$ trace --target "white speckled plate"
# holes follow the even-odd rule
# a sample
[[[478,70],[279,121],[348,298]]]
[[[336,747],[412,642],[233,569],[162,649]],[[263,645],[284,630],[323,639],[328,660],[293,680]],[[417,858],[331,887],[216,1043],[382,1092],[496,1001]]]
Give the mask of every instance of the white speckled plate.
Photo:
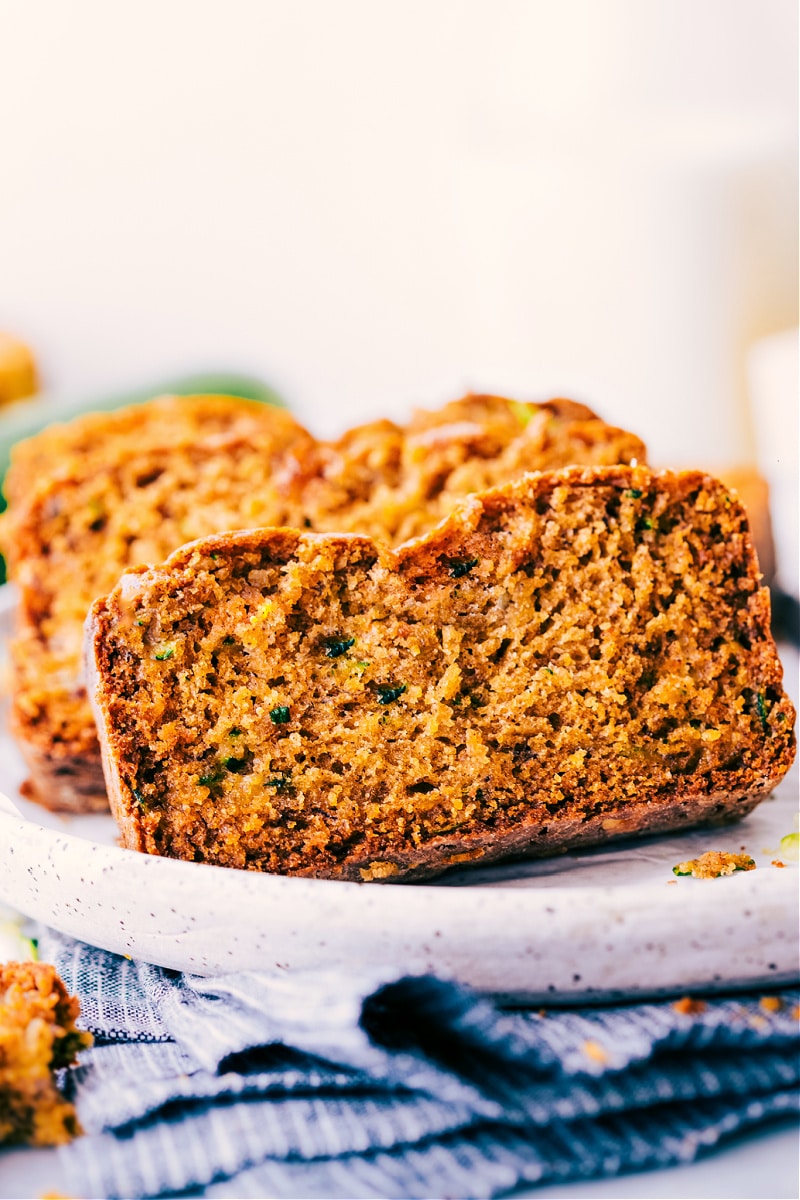
[[[25,768],[6,730],[5,707],[0,715],[0,884],[0,899],[23,913],[96,945],[177,969],[208,973],[237,969],[386,968],[405,973],[438,972],[484,990],[536,1002],[545,999],[580,1000],[772,984],[794,980],[799,974],[797,864],[775,867],[781,837],[796,829],[798,783],[796,766],[773,797],[737,826],[628,843],[543,861],[458,873],[441,885],[365,885],[278,877],[140,855],[115,846],[115,827],[110,817],[70,817],[47,813],[19,797]],[[715,880],[674,879],[672,865],[709,849],[746,850],[758,862],[757,870]],[[13,595],[0,588],[0,640],[7,636]]]

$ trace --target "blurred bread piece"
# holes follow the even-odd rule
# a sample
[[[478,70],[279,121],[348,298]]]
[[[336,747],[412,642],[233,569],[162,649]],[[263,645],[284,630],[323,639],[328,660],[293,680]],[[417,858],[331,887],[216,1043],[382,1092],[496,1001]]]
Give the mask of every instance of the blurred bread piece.
[[[0,406],[5,404],[34,395],[38,389],[38,374],[35,359],[29,347],[22,341],[10,334],[0,330]]]
[[[752,345],[747,356],[749,398],[755,445],[755,465],[769,483],[772,531],[775,545],[775,569],[780,591],[789,594],[796,603],[800,597],[800,426],[800,331],[796,326],[759,340]]]
[[[469,394],[434,411],[416,410],[405,427],[384,419],[353,428],[335,442],[319,444],[320,470],[308,479],[304,489],[304,505],[309,518],[306,527],[322,532],[351,532],[398,544],[422,535],[447,516],[466,495],[481,492],[529,473],[577,465],[614,465],[646,462],[646,447],[636,435],[606,423],[585,406],[563,398],[532,404],[488,394]]]
[[[774,582],[776,573],[776,558],[770,507],[770,491],[768,483],[755,468],[744,466],[725,467],[719,472],[719,476],[727,486],[736,492],[747,513],[751,531],[764,581],[768,586]]]
[[[82,811],[104,810],[107,806],[95,734],[80,675],[79,660],[84,617],[92,599],[111,589],[124,568],[136,562],[158,562],[183,542],[228,528],[299,523],[298,476],[313,464],[316,442],[286,411],[254,401],[222,396],[164,397],[111,413],[94,413],[48,429],[14,448],[6,486],[9,508],[0,521],[1,545],[20,596],[11,654],[13,671],[11,724],[31,773],[22,791],[48,808]]]
[[[75,1026],[80,1009],[77,999],[70,996],[52,964],[37,962],[0,963],[0,1146],[17,1145],[49,1146],[67,1142],[81,1132],[73,1105],[58,1090],[54,1073],[74,1063],[76,1054],[92,1042],[92,1037]]]

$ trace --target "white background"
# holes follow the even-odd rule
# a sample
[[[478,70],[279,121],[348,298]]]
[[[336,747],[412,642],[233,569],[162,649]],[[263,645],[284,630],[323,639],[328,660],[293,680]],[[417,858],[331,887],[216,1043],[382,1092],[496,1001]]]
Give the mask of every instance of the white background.
[[[401,416],[415,403],[436,404],[469,388],[505,391],[524,397],[571,393],[645,436],[657,461],[711,464],[753,457],[753,417],[747,406],[746,354],[755,339],[797,325],[797,6],[794,0],[184,0],[69,0],[0,0],[0,325],[30,340],[39,353],[46,387],[60,393],[93,395],[207,367],[254,371],[281,388],[300,417],[322,434],[383,411]]]

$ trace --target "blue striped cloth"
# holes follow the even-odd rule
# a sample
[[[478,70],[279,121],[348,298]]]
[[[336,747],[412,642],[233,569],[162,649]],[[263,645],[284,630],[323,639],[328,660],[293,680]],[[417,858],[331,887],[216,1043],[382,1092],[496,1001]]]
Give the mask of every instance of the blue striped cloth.
[[[204,979],[128,960],[42,929],[40,950],[80,999],[83,1025],[94,1033],[95,1044],[63,1081],[77,1105],[85,1136],[60,1150],[65,1190],[86,1200],[145,1197],[493,1197],[536,1182],[565,1181],[687,1162],[731,1134],[798,1112],[799,1045],[798,991],[720,998],[693,1004],[663,1002],[585,1009],[508,1010],[455,984],[429,977],[251,973]]]

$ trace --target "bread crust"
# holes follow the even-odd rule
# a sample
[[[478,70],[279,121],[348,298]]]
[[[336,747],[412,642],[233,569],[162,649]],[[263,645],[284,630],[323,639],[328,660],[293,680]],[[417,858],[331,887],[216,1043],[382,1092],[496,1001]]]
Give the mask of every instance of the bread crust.
[[[782,688],[782,670],[769,629],[769,594],[763,589],[742,506],[708,475],[610,467],[543,473],[468,499],[433,531],[393,551],[366,538],[269,530],[224,534],[180,548],[162,567],[129,571],[109,596],[94,603],[86,626],[86,668],[112,807],[126,847],[251,869],[361,881],[425,879],[462,864],[553,854],[618,838],[734,821],[753,809],[782,778],[794,758],[794,711]],[[226,645],[236,655],[245,646],[229,684],[222,683]],[[261,686],[264,676],[275,676],[286,698]],[[247,693],[230,703],[237,678]],[[337,590],[323,594],[325,580],[335,577]],[[363,661],[346,658],[354,641]],[[355,665],[336,676],[339,662]]]

